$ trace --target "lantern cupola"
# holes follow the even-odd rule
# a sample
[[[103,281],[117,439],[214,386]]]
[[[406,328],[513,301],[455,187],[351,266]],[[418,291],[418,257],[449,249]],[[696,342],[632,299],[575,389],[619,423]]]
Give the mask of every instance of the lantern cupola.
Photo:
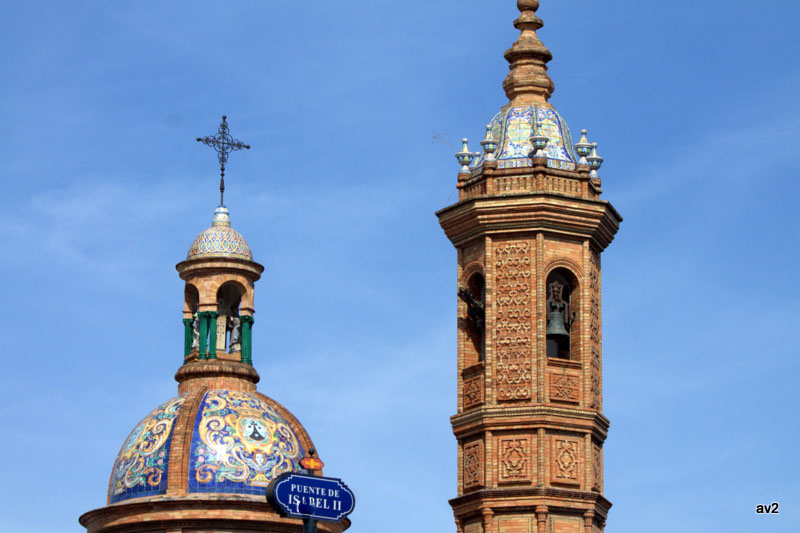
[[[232,228],[228,209],[222,203],[224,164],[230,147],[240,143],[229,137],[225,116],[217,137],[198,139],[218,148],[221,164],[220,205],[215,209],[211,226],[193,240],[186,259],[175,266],[185,284],[183,308],[183,350],[181,355],[177,327],[174,354],[180,365],[175,375],[179,394],[156,407],[136,425],[122,445],[110,473],[107,506],[83,514],[79,520],[89,533],[142,533],[260,531],[278,533],[300,533],[304,527],[301,519],[284,517],[268,504],[264,494],[271,481],[286,473],[322,474],[321,460],[317,469],[302,460],[308,457],[320,458],[308,433],[288,409],[256,389],[261,379],[253,364],[254,287],[265,268],[253,260],[253,253],[242,235]],[[341,533],[351,525],[348,518],[320,524],[318,530],[324,533]],[[286,376],[269,376],[281,380]]]

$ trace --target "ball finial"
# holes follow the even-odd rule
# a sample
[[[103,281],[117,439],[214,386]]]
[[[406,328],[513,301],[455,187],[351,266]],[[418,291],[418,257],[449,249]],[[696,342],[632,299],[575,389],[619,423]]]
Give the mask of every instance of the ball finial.
[[[536,11],[539,7],[539,0],[517,0],[517,6],[520,11],[531,10]]]

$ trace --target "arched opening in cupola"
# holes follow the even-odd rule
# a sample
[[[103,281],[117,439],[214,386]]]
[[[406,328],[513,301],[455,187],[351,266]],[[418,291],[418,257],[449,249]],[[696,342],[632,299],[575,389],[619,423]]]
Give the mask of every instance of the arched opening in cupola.
[[[239,311],[244,290],[238,282],[228,281],[220,286],[217,292],[217,340],[216,344],[218,352],[229,353],[238,353],[242,351],[242,326]]]
[[[185,337],[184,342],[184,358],[186,359],[193,350],[197,350],[199,345],[199,321],[198,314],[199,294],[198,289],[193,285],[188,283],[185,285],[184,318],[183,320]]]

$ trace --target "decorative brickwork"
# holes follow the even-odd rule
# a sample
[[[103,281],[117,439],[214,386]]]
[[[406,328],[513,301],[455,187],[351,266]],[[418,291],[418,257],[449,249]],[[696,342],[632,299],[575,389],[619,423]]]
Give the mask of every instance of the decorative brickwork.
[[[593,442],[592,445],[592,469],[593,473],[592,478],[593,479],[592,486],[592,490],[599,492],[602,492],[603,477],[602,458],[602,451],[600,447],[597,443]]]
[[[574,403],[579,403],[580,399],[580,381],[579,376],[558,372],[549,372],[549,382],[550,400],[554,401]]]
[[[496,313],[495,324],[496,329],[497,377],[497,399],[503,401],[523,400],[531,397],[532,328],[531,323],[531,241],[515,241],[499,244],[495,250],[497,294],[495,302]]]
[[[464,445],[463,456],[463,484],[465,489],[481,488],[484,484],[484,450],[483,441],[474,441]]]
[[[591,364],[591,408],[600,410],[602,406],[601,385],[602,387],[601,374],[601,326],[600,303],[600,256],[593,250],[590,254],[590,338]]]
[[[576,485],[580,484],[581,469],[580,452],[580,442],[576,439],[565,437],[555,436],[552,440],[552,479],[554,483],[559,483],[572,484]]]
[[[530,439],[527,437],[515,438],[499,438],[499,467],[500,465],[499,478],[499,482],[507,482],[530,481],[531,474]]]
[[[483,374],[465,379],[463,387],[464,409],[469,409],[481,405],[483,402]]]

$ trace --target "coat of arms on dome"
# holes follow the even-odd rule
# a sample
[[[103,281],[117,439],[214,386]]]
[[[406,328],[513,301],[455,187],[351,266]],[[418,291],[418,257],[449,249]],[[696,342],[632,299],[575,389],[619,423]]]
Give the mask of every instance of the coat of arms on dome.
[[[109,503],[113,503],[131,498],[165,493],[166,488],[169,447],[175,420],[186,398],[179,396],[161,405],[154,410],[133,430],[124,444],[114,465],[109,493]]]
[[[189,492],[227,492],[261,494],[270,481],[282,473],[301,470],[298,460],[305,455],[294,431],[286,420],[276,412],[274,408],[254,394],[236,391],[214,390],[207,392],[199,409],[192,438],[189,474]]]

